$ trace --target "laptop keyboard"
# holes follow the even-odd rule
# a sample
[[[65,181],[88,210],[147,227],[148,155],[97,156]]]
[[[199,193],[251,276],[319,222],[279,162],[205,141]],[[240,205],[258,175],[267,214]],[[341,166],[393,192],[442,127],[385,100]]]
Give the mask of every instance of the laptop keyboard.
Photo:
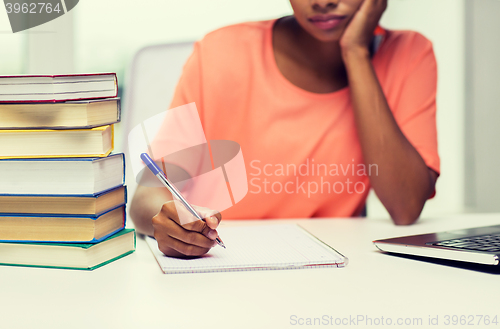
[[[500,252],[500,233],[498,234],[491,234],[471,237],[441,241],[430,243],[429,244],[443,247],[460,249],[480,251],[489,252]]]

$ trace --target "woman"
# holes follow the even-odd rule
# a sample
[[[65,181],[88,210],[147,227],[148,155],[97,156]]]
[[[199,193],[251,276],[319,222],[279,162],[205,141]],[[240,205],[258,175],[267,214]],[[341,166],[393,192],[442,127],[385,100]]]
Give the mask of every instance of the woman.
[[[195,45],[195,50],[186,64],[171,107],[195,102],[208,140],[226,139],[238,142],[242,148],[250,183],[248,195],[233,207],[223,212],[225,218],[289,218],[358,216],[362,212],[368,191],[372,187],[396,224],[408,225],[416,221],[427,199],[432,197],[439,171],[435,117],[436,65],[431,43],[418,33],[406,31],[382,31],[377,25],[387,5],[387,0],[290,0],[295,15],[271,21],[240,24],[224,28],[211,33]],[[202,255],[213,246],[220,214],[214,216],[206,209],[199,209],[207,222],[195,221],[181,225],[179,213],[189,216],[184,208],[173,202],[165,190],[153,190],[141,186],[133,199],[131,213],[138,231],[156,237],[162,251],[169,256]]]

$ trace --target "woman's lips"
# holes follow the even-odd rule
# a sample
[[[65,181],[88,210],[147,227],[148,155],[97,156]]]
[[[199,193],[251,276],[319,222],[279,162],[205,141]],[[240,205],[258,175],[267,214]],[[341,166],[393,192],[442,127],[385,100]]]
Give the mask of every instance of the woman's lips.
[[[310,16],[309,21],[318,28],[324,30],[330,30],[338,26],[347,16],[335,15],[317,15],[312,17],[311,18]]]

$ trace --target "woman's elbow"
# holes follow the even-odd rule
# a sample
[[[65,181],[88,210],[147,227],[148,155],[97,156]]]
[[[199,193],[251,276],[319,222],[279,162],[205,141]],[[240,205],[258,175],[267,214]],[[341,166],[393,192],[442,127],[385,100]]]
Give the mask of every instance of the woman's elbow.
[[[427,200],[431,197],[435,190],[435,187],[437,176],[431,169],[430,171],[431,173],[428,186],[420,193],[416,193],[411,195],[407,195],[407,199],[403,198],[397,204],[392,207],[387,209],[389,212],[393,221],[397,225],[410,225],[415,223],[419,218]]]
[[[419,218],[424,206],[425,201],[416,203],[407,206],[395,207],[394,209],[388,210],[391,217],[395,225],[410,225],[415,223]]]
[[[395,216],[391,215],[391,217],[395,225],[411,225],[415,223],[418,220],[419,216],[420,215],[415,216],[407,215],[399,216]]]

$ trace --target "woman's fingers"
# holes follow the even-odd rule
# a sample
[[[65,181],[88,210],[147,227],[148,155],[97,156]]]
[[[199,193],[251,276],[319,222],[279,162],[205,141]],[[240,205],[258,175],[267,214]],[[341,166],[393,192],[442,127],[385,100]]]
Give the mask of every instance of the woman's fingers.
[[[162,243],[158,242],[159,249],[167,256],[177,257],[188,256],[192,257],[199,256],[206,254],[211,248],[204,248],[196,245],[188,244],[184,242],[169,236],[162,238]]]
[[[187,230],[201,232],[206,225],[203,221],[200,220],[191,213],[180,201],[176,200],[172,200],[163,204],[161,212],[167,216],[173,221]]]
[[[202,232],[198,232],[186,230],[175,223],[172,223],[171,227],[169,228],[168,235],[173,238],[189,245],[193,245],[201,247],[210,249],[214,245],[214,241],[206,236]]]
[[[212,229],[216,229],[218,226],[221,220],[221,214],[218,212],[214,210],[205,207],[195,206],[194,207],[195,209],[206,222],[208,226]]]
[[[182,255],[191,256],[197,256],[202,255],[209,251],[214,244],[214,242],[199,232],[186,230],[170,219],[170,218],[160,213],[153,218],[152,222],[154,229],[154,236],[158,243],[159,248],[166,256],[175,256],[174,250]]]
[[[217,238],[218,234],[213,228],[217,227],[221,219],[220,213],[203,207],[195,207],[201,216],[208,216],[204,221],[200,220],[189,212],[180,201],[170,201],[163,204],[161,210],[152,220],[154,231],[154,235],[158,243],[159,249],[167,256],[179,257],[180,255],[191,256],[199,256],[204,254],[210,250],[215,244],[214,240]]]
[[[191,213],[181,202],[176,200],[172,200],[164,204],[162,208],[165,213],[169,214],[169,218],[186,229],[191,231],[202,232],[204,231],[206,226],[213,230],[217,228],[221,220],[221,214],[214,210],[205,207],[193,206],[193,207],[200,215],[204,220],[203,222],[193,215]]]

